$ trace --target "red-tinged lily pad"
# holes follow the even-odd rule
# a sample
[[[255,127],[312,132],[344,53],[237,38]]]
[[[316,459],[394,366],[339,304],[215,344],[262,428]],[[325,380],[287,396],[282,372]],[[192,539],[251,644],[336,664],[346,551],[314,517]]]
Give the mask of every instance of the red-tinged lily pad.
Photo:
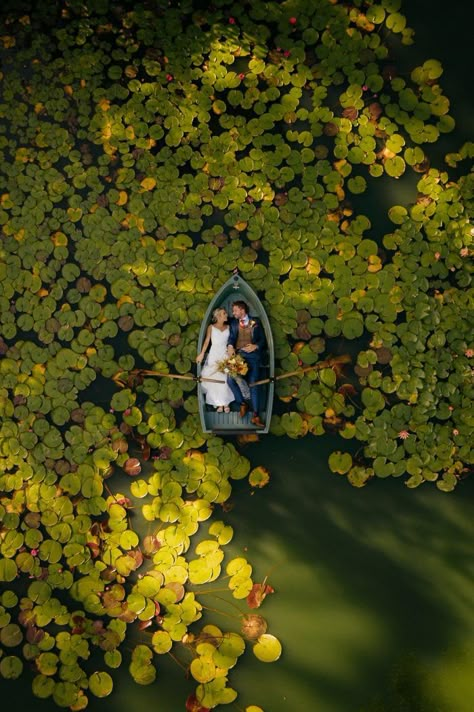
[[[128,458],[125,463],[123,467],[126,473],[130,476],[138,476],[141,472],[141,465],[140,461],[136,458]]]
[[[186,703],[186,712],[210,712],[210,708],[202,706],[194,693],[187,698]]]
[[[157,552],[161,548],[161,543],[155,535],[151,534],[147,535],[143,538],[142,549],[145,556],[149,556]]]
[[[247,603],[250,608],[258,608],[262,603],[268,594],[274,593],[274,588],[264,582],[262,583],[258,583],[253,585],[251,590],[247,597]]]

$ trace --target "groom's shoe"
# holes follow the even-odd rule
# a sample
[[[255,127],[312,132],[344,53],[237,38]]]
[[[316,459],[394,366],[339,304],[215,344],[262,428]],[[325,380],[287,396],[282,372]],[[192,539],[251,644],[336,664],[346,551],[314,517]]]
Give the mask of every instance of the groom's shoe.
[[[258,428],[263,428],[265,427],[265,423],[263,423],[258,415],[259,414],[254,414],[252,418],[251,419],[251,423],[257,427]]]
[[[240,404],[239,414],[241,418],[244,418],[247,413],[249,409],[248,403],[244,402]]]

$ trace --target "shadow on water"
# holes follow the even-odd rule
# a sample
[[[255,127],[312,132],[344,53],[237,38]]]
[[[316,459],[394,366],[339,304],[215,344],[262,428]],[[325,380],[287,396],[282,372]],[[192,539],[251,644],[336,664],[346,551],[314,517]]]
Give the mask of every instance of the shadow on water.
[[[451,712],[452,706],[440,706],[440,696],[452,694],[448,679],[446,689],[432,677],[458,655],[458,668],[466,665],[474,650],[458,654],[474,638],[474,616],[471,603],[474,596],[474,583],[471,547],[474,525],[471,515],[474,483],[465,481],[451,498],[432,488],[410,491],[397,481],[374,481],[362,490],[353,490],[343,477],[329,474],[325,462],[334,445],[329,437],[310,442],[273,441],[271,453],[267,441],[252,448],[252,460],[265,462],[273,474],[270,486],[250,497],[240,492],[230,517],[238,535],[233,545],[256,563],[256,581],[268,574],[277,594],[267,599],[261,611],[271,624],[271,631],[283,641],[284,653],[277,670],[255,668],[237,673],[240,689],[261,687],[265,697],[258,702],[273,712],[313,710],[323,712],[355,710],[391,710],[395,701],[407,696],[414,705],[409,710],[426,709],[422,705],[437,697],[439,712]],[[369,706],[376,696],[380,701],[376,707]],[[434,682],[443,688],[435,696]]]

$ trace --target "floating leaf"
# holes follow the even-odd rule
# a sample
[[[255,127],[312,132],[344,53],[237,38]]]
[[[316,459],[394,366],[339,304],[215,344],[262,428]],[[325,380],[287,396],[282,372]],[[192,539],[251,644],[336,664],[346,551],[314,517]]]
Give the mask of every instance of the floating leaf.
[[[7,647],[15,647],[21,643],[23,639],[23,635],[21,629],[16,623],[10,623],[0,629],[0,640],[3,645]]]
[[[395,157],[387,158],[384,162],[384,167],[387,174],[395,178],[399,178],[405,171],[405,162],[401,156],[393,156]]]
[[[273,662],[279,659],[282,651],[282,647],[280,642],[275,636],[265,633],[258,638],[258,640],[253,647],[253,652],[256,657],[263,662]]]
[[[191,662],[190,669],[191,676],[198,682],[205,683],[211,682],[216,676],[216,666],[210,658],[198,657]]]
[[[50,677],[40,674],[35,676],[32,683],[32,690],[34,695],[42,699],[46,699],[52,695],[55,687],[55,681]]]
[[[15,562],[11,559],[0,559],[0,581],[11,582],[16,578],[17,574],[17,567]]]
[[[261,488],[267,485],[270,479],[270,472],[265,468],[261,466],[252,469],[249,475],[249,482],[252,487],[257,487]]]
[[[265,583],[259,584],[254,584],[250,592],[247,597],[247,605],[251,608],[258,608],[269,593],[274,593],[274,589],[269,585]]]
[[[248,614],[243,617],[241,629],[242,634],[249,640],[256,640],[267,631],[267,624],[265,620],[262,616],[255,614]]]
[[[138,476],[141,472],[141,464],[138,458],[128,458],[125,462],[123,467],[126,473],[130,476]]]
[[[153,635],[152,639],[152,643],[154,651],[159,654],[163,654],[167,653],[171,649],[173,642],[168,632],[166,631],[156,631]]]
[[[329,466],[332,472],[343,474],[347,473],[350,469],[352,465],[352,456],[348,453],[343,453],[339,451],[336,451],[330,454],[329,461]]]
[[[92,693],[97,697],[102,698],[108,696],[112,692],[113,686],[113,681],[110,675],[106,672],[94,672],[89,678],[89,688]]]

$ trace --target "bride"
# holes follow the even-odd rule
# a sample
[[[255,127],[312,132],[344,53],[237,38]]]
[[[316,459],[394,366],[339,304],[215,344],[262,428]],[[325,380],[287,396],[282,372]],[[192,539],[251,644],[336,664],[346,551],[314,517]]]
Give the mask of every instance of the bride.
[[[234,396],[225,379],[225,375],[218,370],[217,363],[227,358],[227,345],[229,336],[228,317],[225,308],[218,308],[213,311],[211,323],[208,327],[202,349],[196,358],[196,363],[202,363],[207,349],[211,345],[206,361],[201,372],[201,378],[213,378],[226,382],[220,383],[209,382],[204,381],[200,384],[205,395],[206,403],[216,407],[217,412],[230,412],[229,404],[234,400]]]

